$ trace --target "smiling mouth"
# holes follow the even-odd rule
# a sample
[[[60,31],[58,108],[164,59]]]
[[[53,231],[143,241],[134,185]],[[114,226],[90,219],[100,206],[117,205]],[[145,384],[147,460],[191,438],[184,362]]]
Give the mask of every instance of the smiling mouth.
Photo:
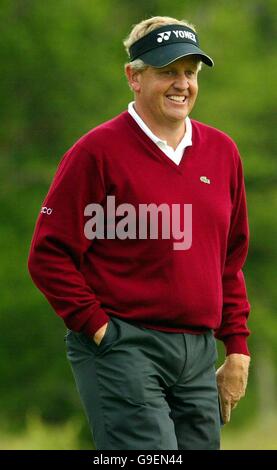
[[[167,95],[166,98],[170,100],[172,102],[178,104],[183,104],[187,101],[187,97],[186,96],[176,95]]]

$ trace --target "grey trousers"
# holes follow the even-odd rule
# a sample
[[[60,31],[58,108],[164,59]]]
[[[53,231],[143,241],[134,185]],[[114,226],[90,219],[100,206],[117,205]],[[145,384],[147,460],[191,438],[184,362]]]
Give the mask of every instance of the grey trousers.
[[[112,316],[99,347],[84,334],[68,330],[66,338],[67,357],[70,363],[78,390],[90,427],[96,448],[100,450],[159,450],[220,449],[220,414],[215,372],[215,362],[217,358],[217,350],[212,330],[199,335],[161,332],[140,327]]]

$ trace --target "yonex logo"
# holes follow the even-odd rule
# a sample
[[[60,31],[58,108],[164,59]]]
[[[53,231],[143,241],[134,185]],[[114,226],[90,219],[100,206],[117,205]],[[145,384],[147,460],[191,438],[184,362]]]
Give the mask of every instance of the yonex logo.
[[[182,38],[182,39],[186,38],[191,40],[195,42],[197,42],[196,39],[196,35],[189,31],[179,30],[174,30],[173,33],[175,34],[176,38]]]
[[[200,179],[201,182],[208,184],[210,184],[210,179],[209,179],[205,176],[201,176]]]
[[[50,215],[52,212],[52,208],[48,208],[44,206],[43,208],[42,206],[41,213],[44,214]]]
[[[171,34],[171,31],[165,31],[167,32],[158,33],[157,42],[159,42],[160,43],[169,39]]]
[[[163,43],[161,42],[169,40],[171,33],[173,33],[177,39],[185,39],[185,38],[193,41],[196,43],[197,43],[196,36],[195,34],[189,31],[183,30],[174,30],[172,31],[167,31],[160,33],[158,33],[157,38],[157,42],[159,43]]]

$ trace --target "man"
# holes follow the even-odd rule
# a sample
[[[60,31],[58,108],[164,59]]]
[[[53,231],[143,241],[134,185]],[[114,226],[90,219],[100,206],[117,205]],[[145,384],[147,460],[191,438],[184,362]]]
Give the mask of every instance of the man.
[[[33,279],[67,326],[67,353],[97,449],[220,449],[220,417],[226,424],[230,419],[230,413],[245,392],[248,372],[249,354],[246,342],[249,331],[246,325],[249,309],[242,269],[248,246],[248,225],[242,167],[236,144],[224,133],[188,118],[198,94],[198,75],[202,62],[213,67],[213,60],[200,49],[197,35],[193,25],[168,17],[153,17],[136,25],[125,42],[130,61],[125,67],[127,79],[136,99],[123,113],[87,133],[67,152],[61,162],[40,214],[30,251],[29,268]],[[214,334],[217,338],[223,340],[226,348],[226,360],[215,375],[216,349]],[[172,220],[171,233],[167,231],[170,216]]]

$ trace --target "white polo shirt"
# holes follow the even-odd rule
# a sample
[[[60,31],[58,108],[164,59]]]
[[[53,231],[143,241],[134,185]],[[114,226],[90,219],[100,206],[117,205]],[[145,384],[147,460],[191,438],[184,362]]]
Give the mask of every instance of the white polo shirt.
[[[186,131],[184,136],[179,144],[175,150],[166,143],[168,141],[162,140],[153,133],[137,113],[135,110],[134,105],[135,101],[129,103],[128,107],[128,111],[133,118],[144,132],[175,164],[179,165],[183,155],[185,148],[192,145],[192,127],[191,122],[188,116],[185,119]]]

